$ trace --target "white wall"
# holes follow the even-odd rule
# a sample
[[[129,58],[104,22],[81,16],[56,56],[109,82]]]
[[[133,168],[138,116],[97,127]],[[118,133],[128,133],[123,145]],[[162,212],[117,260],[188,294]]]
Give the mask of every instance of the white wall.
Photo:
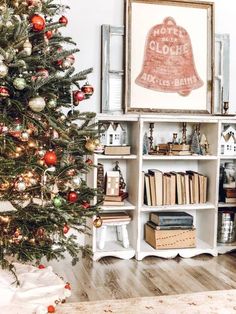
[[[100,29],[102,24],[109,24],[117,26],[123,25],[124,0],[62,0],[63,3],[68,4],[72,9],[66,13],[69,20],[68,26],[63,33],[71,36],[78,45],[78,47],[81,51],[76,55],[76,69],[81,70],[89,67],[93,67],[94,71],[89,77],[89,81],[95,88],[95,95],[89,100],[87,100],[80,104],[80,110],[88,110],[100,112],[100,71],[101,49],[101,42],[100,38],[101,33]],[[230,55],[231,66],[230,67],[230,101],[231,111],[236,111],[236,90],[235,86],[236,82],[236,37],[235,16],[235,11],[233,8],[235,5],[235,0],[215,0],[215,9],[216,33],[229,33],[231,42]]]

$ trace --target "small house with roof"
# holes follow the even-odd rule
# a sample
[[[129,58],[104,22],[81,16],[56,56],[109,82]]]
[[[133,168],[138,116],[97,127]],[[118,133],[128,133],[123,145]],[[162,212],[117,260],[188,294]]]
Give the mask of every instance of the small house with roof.
[[[103,124],[100,128],[101,136],[100,141],[102,145],[107,146],[120,146],[123,144],[124,136],[124,130],[120,124],[118,123],[111,123],[107,125],[105,124]]]
[[[236,155],[236,128],[235,130],[232,126],[228,126],[222,133],[220,141],[220,151],[222,155],[226,155],[230,156],[232,155]]]

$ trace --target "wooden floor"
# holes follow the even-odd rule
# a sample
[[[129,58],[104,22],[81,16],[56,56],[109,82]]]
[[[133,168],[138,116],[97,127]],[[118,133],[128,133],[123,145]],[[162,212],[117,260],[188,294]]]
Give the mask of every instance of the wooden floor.
[[[130,260],[122,260],[114,258],[105,258],[95,263],[89,259],[82,259],[76,266],[72,267],[69,261],[65,260],[58,263],[52,262],[50,264],[56,272],[72,284],[72,296],[68,301],[72,302],[128,298],[148,296],[177,294],[206,291],[236,289],[236,253],[221,255],[217,257],[212,257],[208,255],[203,255],[189,259],[177,258],[168,260],[154,257],[150,257],[146,258],[142,261]]]

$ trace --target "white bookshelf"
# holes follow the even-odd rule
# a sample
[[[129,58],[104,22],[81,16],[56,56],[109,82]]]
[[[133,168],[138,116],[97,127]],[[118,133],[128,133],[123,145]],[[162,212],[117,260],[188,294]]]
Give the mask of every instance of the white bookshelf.
[[[92,245],[94,261],[106,256],[113,256],[124,259],[135,257],[140,261],[147,256],[156,256],[166,258],[172,258],[178,255],[185,257],[192,257],[204,253],[210,254],[215,256],[219,253],[225,253],[236,249],[236,242],[232,244],[221,244],[217,243],[217,224],[218,210],[224,210],[224,208],[236,208],[236,204],[226,204],[218,201],[219,175],[220,162],[232,160],[236,164],[236,156],[225,156],[220,153],[220,138],[223,126],[229,124],[236,124],[236,120],[222,116],[208,116],[200,115],[196,116],[178,115],[157,115],[133,114],[116,115],[100,114],[95,118],[99,121],[104,121],[108,122],[112,121],[128,124],[130,136],[128,145],[131,145],[131,155],[123,155],[113,156],[98,154],[94,154],[93,161],[95,166],[99,163],[104,164],[104,170],[110,170],[115,161],[119,161],[120,165],[127,187],[129,197],[123,206],[101,206],[101,212],[118,211],[127,211],[132,218],[132,222],[128,226],[130,245],[128,249],[123,248],[121,243],[115,237],[115,230],[110,230],[109,240],[103,250],[98,249],[99,229],[94,228],[90,220],[91,233],[90,244]],[[142,172],[150,169],[158,169],[164,172],[193,170],[208,176],[208,185],[207,202],[203,204],[177,205],[149,206],[143,205]],[[144,239],[144,225],[148,218],[150,212],[157,212],[162,210],[169,211],[185,211],[193,215],[197,236],[197,244],[195,248],[177,249],[167,249],[157,250],[151,247]],[[199,155],[181,156],[143,155],[143,136],[146,131],[149,137],[149,123],[154,123],[154,131],[153,135],[155,143],[166,143],[171,141],[173,131],[177,132],[179,138],[181,135],[181,126],[183,122],[187,122],[187,140],[191,134],[191,131],[194,125],[200,123],[200,131],[205,134],[210,145],[208,154],[203,156]],[[88,181],[91,186],[96,187],[96,166],[93,172],[88,176]]]

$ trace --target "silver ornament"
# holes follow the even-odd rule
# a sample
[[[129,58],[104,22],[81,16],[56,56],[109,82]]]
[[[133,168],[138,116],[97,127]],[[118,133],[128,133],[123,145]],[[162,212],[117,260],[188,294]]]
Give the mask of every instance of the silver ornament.
[[[18,90],[23,90],[26,86],[26,82],[24,78],[18,77],[19,78],[15,78],[13,82],[13,86]]]
[[[43,98],[39,96],[32,98],[29,100],[29,106],[32,110],[32,111],[36,112],[40,112],[45,108],[46,104],[44,98]]]
[[[74,178],[73,176],[72,183],[74,188],[79,188],[81,184],[82,180],[80,176],[75,176]]]
[[[61,67],[63,68],[61,69],[67,69],[71,67],[72,65],[70,61],[70,60],[65,59],[62,63]]]
[[[56,107],[57,106],[57,102],[55,98],[54,100],[53,98],[49,100],[48,100],[47,104],[48,108],[51,108],[52,109]]]

